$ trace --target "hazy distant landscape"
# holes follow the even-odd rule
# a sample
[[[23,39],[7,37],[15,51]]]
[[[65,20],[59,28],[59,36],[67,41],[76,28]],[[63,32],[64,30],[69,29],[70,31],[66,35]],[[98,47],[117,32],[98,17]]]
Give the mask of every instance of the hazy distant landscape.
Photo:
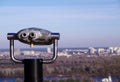
[[[77,80],[88,80],[88,81],[82,81],[84,82],[94,82],[94,79],[90,77],[97,77],[101,79],[105,77],[111,76],[116,78],[116,82],[118,81],[119,82],[120,72],[120,63],[119,65],[120,59],[120,47],[101,47],[93,48],[95,47],[91,47],[89,48],[60,48],[58,52],[58,56],[57,60],[53,63],[49,64],[43,64],[43,70],[44,78],[51,77],[57,77],[57,80],[61,78],[59,77],[64,77],[64,81],[61,82],[63,82],[70,79],[72,80],[76,80],[74,81],[77,82]],[[3,78],[24,78],[24,65],[15,63],[10,59],[9,50],[4,49],[2,50],[1,48],[0,53],[0,77]],[[48,49],[40,49],[42,50],[36,49],[15,49],[15,54],[16,58],[23,58],[21,59],[28,58],[43,58],[47,57],[47,58],[52,56],[52,49],[50,48],[46,48]]]

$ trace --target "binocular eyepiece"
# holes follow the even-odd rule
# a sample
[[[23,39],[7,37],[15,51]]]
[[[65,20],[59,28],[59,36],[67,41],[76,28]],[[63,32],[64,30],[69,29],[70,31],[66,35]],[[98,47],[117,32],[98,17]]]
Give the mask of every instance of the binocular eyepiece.
[[[46,63],[47,61],[50,62],[56,59],[57,51],[58,44],[57,46],[57,44],[60,37],[60,34],[58,33],[53,33],[47,30],[36,28],[25,28],[27,29],[23,29],[16,33],[8,33],[7,35],[7,39],[10,40],[10,55],[13,61],[17,62],[21,62],[15,58],[14,55],[14,40],[18,40],[23,43],[28,44],[31,46],[29,47],[33,47],[33,45],[49,45],[53,44],[53,49],[54,47],[53,52],[53,58],[49,60],[45,60]]]

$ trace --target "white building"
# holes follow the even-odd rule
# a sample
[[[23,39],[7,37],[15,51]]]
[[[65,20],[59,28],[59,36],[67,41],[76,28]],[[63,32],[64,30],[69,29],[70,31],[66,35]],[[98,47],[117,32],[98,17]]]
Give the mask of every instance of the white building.
[[[105,51],[105,49],[103,48],[98,48],[97,52],[98,54],[106,52]]]
[[[114,48],[113,47],[109,47],[108,50],[110,54],[113,54],[114,52]]]
[[[120,54],[120,47],[109,47],[108,50],[111,54]]]
[[[58,56],[64,56],[69,57],[73,55],[66,54],[68,53],[60,52],[59,51]]]
[[[50,53],[52,53],[50,46],[48,49],[47,47],[47,52]]]
[[[35,52],[36,51],[22,51],[23,55],[36,55]]]
[[[95,54],[95,48],[91,47],[89,49],[89,54],[92,54],[90,55]]]

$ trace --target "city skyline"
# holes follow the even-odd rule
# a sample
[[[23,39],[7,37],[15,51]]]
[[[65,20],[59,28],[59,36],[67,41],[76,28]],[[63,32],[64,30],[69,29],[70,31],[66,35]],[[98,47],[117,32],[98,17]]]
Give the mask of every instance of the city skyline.
[[[40,0],[27,0],[23,1],[23,0],[18,1],[12,0],[1,0],[0,3],[0,28],[1,26],[0,35],[0,48],[8,48],[9,46],[9,42],[7,39],[7,33],[16,32],[24,28],[35,27],[46,29],[51,31],[52,32],[59,32],[61,36],[60,39],[59,43],[59,47],[103,47],[116,46],[120,46],[120,19],[120,4],[119,0],[83,0],[85,1],[77,0],[46,0],[42,1]],[[15,47],[20,47],[24,45],[19,42],[17,42]]]

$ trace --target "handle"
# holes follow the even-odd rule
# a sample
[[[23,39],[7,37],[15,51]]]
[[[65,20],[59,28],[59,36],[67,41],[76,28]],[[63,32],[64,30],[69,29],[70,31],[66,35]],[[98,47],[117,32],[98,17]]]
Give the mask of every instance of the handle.
[[[22,63],[22,60],[18,59],[15,58],[14,53],[14,40],[12,39],[10,39],[10,57],[14,62],[18,63]]]
[[[50,63],[54,62],[57,58],[58,50],[58,41],[59,40],[55,39],[53,41],[53,57],[50,59],[44,59],[43,61],[39,61],[45,63]],[[22,63],[24,61],[16,58],[15,59],[14,52],[14,39],[10,39],[10,57],[12,60],[13,61],[16,63]]]
[[[58,40],[56,38],[53,43],[53,57],[50,59],[45,59],[44,58],[43,63],[50,63],[54,62],[57,58],[58,50]]]

